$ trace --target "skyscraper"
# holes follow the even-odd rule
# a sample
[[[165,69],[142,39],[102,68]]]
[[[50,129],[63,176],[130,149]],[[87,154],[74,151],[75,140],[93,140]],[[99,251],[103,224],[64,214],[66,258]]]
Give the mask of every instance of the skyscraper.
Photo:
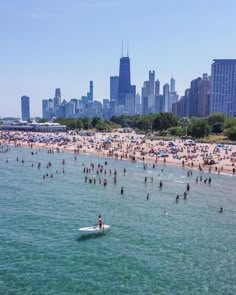
[[[119,77],[117,76],[111,76],[110,79],[110,100],[117,100],[118,98],[119,82]]]
[[[236,116],[236,59],[214,59],[211,69],[211,84],[210,107],[210,113],[221,112],[225,113],[228,116]]]
[[[175,92],[175,79],[172,77],[170,81],[170,92]]]
[[[29,97],[27,96],[22,96],[21,99],[21,108],[22,120],[27,121],[30,119],[30,104]]]
[[[93,102],[93,81],[90,81],[90,98]]]
[[[199,77],[191,81],[189,93],[189,116],[198,116],[198,112],[199,96],[199,87],[201,82],[201,78]]]
[[[149,81],[145,81],[141,90],[142,102],[142,114],[144,115],[149,114],[148,99],[148,93],[149,85]]]
[[[122,57],[120,58],[119,75],[118,97],[118,105],[125,105],[125,98],[128,93],[129,95],[131,83],[130,66],[130,60],[128,56],[126,57]]]
[[[155,96],[161,95],[160,94],[160,81],[157,79],[155,83]]]
[[[167,112],[169,111],[169,85],[167,82],[163,87],[163,94],[164,106],[164,110],[162,111]]]
[[[44,99],[43,101],[42,99],[42,118],[47,119],[48,119],[49,106],[49,102],[48,99]]]
[[[209,110],[210,92],[210,78],[207,74],[203,74],[202,79],[199,84],[199,92],[198,111],[198,116],[201,117],[205,117],[209,115]]]
[[[56,88],[55,91],[55,96],[53,101],[54,105],[54,111],[57,111],[59,107],[59,106],[61,103],[61,90],[60,88]]]
[[[170,112],[174,111],[172,109],[172,105],[176,103],[177,103],[178,99],[178,96],[176,91],[175,90],[175,79],[172,77],[170,81],[170,89],[168,107],[168,111]]]
[[[149,93],[150,95],[154,95],[155,91],[155,71],[149,71]]]
[[[87,94],[88,102],[93,102],[93,81],[90,81],[89,86],[89,92]]]

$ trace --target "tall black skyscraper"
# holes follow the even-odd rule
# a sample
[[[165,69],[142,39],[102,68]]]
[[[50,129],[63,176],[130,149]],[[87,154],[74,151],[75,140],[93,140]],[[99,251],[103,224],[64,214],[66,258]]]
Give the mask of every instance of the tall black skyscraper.
[[[120,58],[119,77],[118,99],[118,105],[125,105],[125,99],[126,95],[130,93],[131,80],[130,69],[130,60],[128,56],[126,57],[122,57]]]

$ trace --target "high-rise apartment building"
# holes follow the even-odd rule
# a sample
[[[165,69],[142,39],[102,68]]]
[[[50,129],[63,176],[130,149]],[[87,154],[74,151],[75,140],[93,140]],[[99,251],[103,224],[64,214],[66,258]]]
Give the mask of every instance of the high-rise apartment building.
[[[110,79],[110,100],[116,100],[117,102],[118,97],[119,81],[119,77],[117,76],[111,76]]]
[[[160,111],[165,112],[169,112],[169,85],[167,82],[163,87],[163,95],[164,105],[164,109]]]
[[[214,59],[211,69],[211,83],[210,106],[210,113],[221,112],[225,113],[228,116],[236,116],[236,59]]]
[[[189,116],[198,116],[198,112],[199,96],[199,90],[201,79],[200,77],[197,78],[191,81],[189,93]]]
[[[144,115],[149,114],[148,98],[148,94],[149,82],[147,81],[145,81],[141,90],[142,102],[142,114]]]
[[[28,96],[22,96],[21,99],[21,108],[22,120],[27,121],[30,119],[30,100]]]
[[[160,94],[160,81],[157,79],[155,83],[155,96],[161,95]]]
[[[48,115],[49,111],[49,103],[48,99],[44,99],[43,101],[42,99],[42,118],[46,119],[50,119],[48,117],[49,113]]]
[[[199,91],[198,108],[197,115],[200,117],[206,117],[209,115],[210,109],[209,111],[210,95],[210,78],[207,74],[203,74],[202,78],[199,84]]]

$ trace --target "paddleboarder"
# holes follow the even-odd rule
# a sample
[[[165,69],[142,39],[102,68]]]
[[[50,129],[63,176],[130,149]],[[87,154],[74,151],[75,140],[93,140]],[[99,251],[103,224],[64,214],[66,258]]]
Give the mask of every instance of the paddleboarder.
[[[102,227],[103,222],[101,216],[102,215],[99,215],[98,219],[98,223],[100,230]]]

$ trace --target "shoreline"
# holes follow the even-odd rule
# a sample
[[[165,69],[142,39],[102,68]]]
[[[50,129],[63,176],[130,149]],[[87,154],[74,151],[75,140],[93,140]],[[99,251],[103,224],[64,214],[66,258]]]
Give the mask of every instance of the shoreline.
[[[185,144],[184,140],[176,139],[171,143],[177,147],[177,152],[170,147],[168,141],[146,139],[144,135],[139,135],[135,133],[120,133],[116,132],[108,133],[97,133],[93,136],[71,135],[67,133],[46,133],[8,132],[0,131],[0,145],[8,144],[31,148],[46,149],[55,152],[66,152],[70,153],[92,155],[96,157],[100,157],[111,158],[119,160],[126,160],[132,162],[138,162],[151,164],[155,167],[161,164],[162,165],[180,167],[190,170],[197,170],[201,173],[207,173],[228,175],[235,176],[236,156],[236,146],[230,146],[230,150],[222,148],[216,148],[216,144],[202,143],[197,143],[193,146]],[[31,142],[31,137],[38,137],[43,138],[47,137],[53,139],[63,138],[63,142]],[[208,157],[211,158],[217,163],[210,165],[204,164],[204,160]],[[164,154],[169,156],[165,157],[157,156],[157,151]]]

